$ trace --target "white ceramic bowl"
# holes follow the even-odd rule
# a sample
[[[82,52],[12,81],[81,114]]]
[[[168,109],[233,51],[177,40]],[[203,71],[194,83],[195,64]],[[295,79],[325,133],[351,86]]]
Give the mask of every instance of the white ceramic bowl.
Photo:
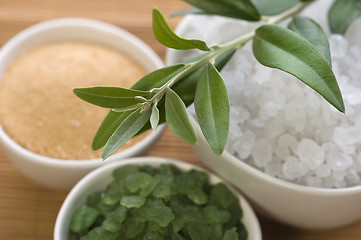
[[[0,51],[0,79],[9,65],[21,54],[37,46],[48,43],[69,40],[75,40],[84,41],[102,44],[124,52],[130,56],[148,71],[152,71],[163,66],[164,64],[155,52],[142,41],[128,32],[113,25],[89,19],[71,18],[65,18],[46,21],[30,27],[16,35],[3,46]],[[93,169],[102,165],[122,158],[126,158],[144,153],[156,140],[161,134],[164,128],[164,125],[147,135],[143,140],[131,147],[119,153],[112,156],[104,162],[102,159],[78,160],[65,160],[50,158],[36,154],[22,147],[12,140],[0,126],[0,142],[7,156],[22,173],[34,181],[50,188],[62,190],[68,190],[87,173]]]
[[[315,229],[329,229],[338,228],[352,223],[361,219],[361,210],[360,206],[361,198],[361,186],[339,189],[325,189],[302,186],[272,177],[250,166],[226,151],[220,156],[214,154],[202,134],[198,124],[194,121],[198,137],[198,145],[194,149],[205,165],[211,169],[224,179],[228,181],[238,188],[249,199],[255,210],[264,215],[281,222],[298,228]],[[179,35],[184,36],[191,21],[194,21],[193,16],[188,16],[181,22],[176,31]],[[179,51],[169,50],[167,53],[167,65],[173,64],[179,62]]]
[[[193,148],[204,164],[214,171],[224,179],[231,183],[240,190],[250,202],[256,211],[261,214],[291,226],[308,229],[332,229],[342,227],[348,225],[361,219],[361,210],[360,206],[361,198],[361,186],[339,189],[325,189],[302,186],[272,177],[250,166],[226,151],[220,156],[214,154],[202,134],[199,127],[196,123],[198,138],[198,145]]]
[[[145,165],[145,164],[156,167],[162,164],[172,164],[182,170],[185,171],[192,169],[204,170],[191,164],[175,160],[155,157],[139,157],[141,158],[125,159],[119,162],[115,162],[101,167],[91,172],[78,182],[68,195],[63,204],[58,214],[55,225],[54,232],[54,240],[66,240],[69,233],[69,225],[71,217],[76,208],[80,207],[85,201],[89,194],[98,191],[104,190],[105,188],[112,180],[111,172],[118,167],[130,164]],[[261,240],[262,237],[259,223],[252,209],[245,199],[241,195],[241,194],[228,185],[226,185],[239,196],[241,206],[243,210],[243,217],[242,222],[244,223],[249,235],[249,240]],[[208,172],[207,172],[210,176],[210,182],[213,184],[223,181],[216,176]]]

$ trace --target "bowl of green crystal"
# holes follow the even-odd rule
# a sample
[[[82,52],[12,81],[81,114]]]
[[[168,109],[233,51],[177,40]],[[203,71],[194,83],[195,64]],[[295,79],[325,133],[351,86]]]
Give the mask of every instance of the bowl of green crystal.
[[[216,176],[198,167],[191,164],[175,160],[153,157],[130,158],[117,162],[111,163],[92,171],[76,184],[65,200],[58,214],[54,230],[54,240],[79,239],[119,239],[120,235],[124,239],[234,239],[232,238],[258,240],[262,239],[260,226],[256,216],[247,201],[235,190]]]

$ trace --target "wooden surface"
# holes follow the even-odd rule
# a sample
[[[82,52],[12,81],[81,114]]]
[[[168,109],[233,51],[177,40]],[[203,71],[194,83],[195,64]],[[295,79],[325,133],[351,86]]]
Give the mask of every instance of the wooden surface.
[[[188,6],[180,0],[67,0],[0,0],[0,45],[2,45],[18,32],[35,23],[49,19],[63,17],[81,17],[92,18],[112,23],[126,29],[146,42],[164,59],[166,49],[153,38],[151,27],[151,11],[153,7],[159,8],[163,13],[168,14]],[[0,150],[0,240],[39,240],[52,239],[52,232],[57,213],[68,192],[50,191],[42,186],[34,184],[24,177],[16,170],[5,156],[2,150]],[[295,229],[260,217],[260,222],[265,240],[361,240],[361,221],[343,229],[328,231],[311,231]],[[188,145],[177,139],[168,129],[148,155],[173,158],[199,164],[199,160]],[[176,26],[180,19],[178,18],[170,21],[172,27]]]

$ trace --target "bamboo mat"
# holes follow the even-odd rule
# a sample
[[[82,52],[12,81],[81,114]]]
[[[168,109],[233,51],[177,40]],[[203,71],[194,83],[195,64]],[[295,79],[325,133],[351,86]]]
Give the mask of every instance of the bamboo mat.
[[[166,49],[153,38],[151,27],[151,11],[153,7],[157,7],[166,15],[184,8],[188,5],[179,0],[105,0],[101,1],[93,0],[0,0],[0,45],[2,45],[18,32],[31,25],[44,20],[62,17],[85,17],[105,21],[119,26],[136,35],[152,47],[164,59]],[[18,172],[11,164],[0,148],[0,240],[39,240],[52,239],[52,232],[57,213],[68,192],[53,191],[32,183]],[[361,240],[361,221],[345,228],[329,231],[312,231],[296,229],[268,220],[260,216],[260,222],[265,240]],[[164,135],[148,155],[165,157],[183,160],[200,165],[198,157],[194,153],[192,148],[177,138],[167,129]],[[170,20],[171,27],[175,27],[180,18]]]

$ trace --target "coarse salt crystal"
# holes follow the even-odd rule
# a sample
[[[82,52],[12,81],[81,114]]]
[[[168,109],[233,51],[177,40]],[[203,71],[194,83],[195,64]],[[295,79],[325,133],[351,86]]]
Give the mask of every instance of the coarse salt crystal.
[[[254,148],[256,140],[255,136],[253,132],[249,130],[248,130],[243,134],[234,142],[235,148],[235,152],[239,158],[244,159],[248,158],[251,154]]]
[[[297,153],[301,161],[305,163],[310,169],[315,169],[324,162],[324,157],[325,155],[323,150],[316,142],[311,139],[302,139],[299,144],[297,149]]]
[[[265,139],[261,139],[257,141],[254,148],[252,152],[252,156],[255,163],[258,167],[262,167],[266,165],[266,163],[270,162],[272,159],[272,153],[273,151],[271,143],[267,140]]]
[[[307,174],[309,169],[305,163],[299,161],[296,157],[292,156],[288,156],[283,166],[283,173],[287,179],[293,180],[297,178],[299,178],[306,175]]]
[[[345,37],[338,35],[330,35],[330,41],[332,67],[344,98],[346,109],[346,114],[341,114],[317,93],[294,77],[281,71],[261,66],[255,59],[249,45],[237,51],[221,73],[225,81],[230,96],[231,112],[231,127],[227,150],[249,164],[270,175],[296,183],[317,187],[336,188],[350,186],[361,185],[361,83],[358,78],[361,70],[361,47],[348,41]],[[220,20],[224,39],[230,39],[233,35],[233,31],[225,31],[228,25],[227,20],[216,17],[209,17],[206,22],[210,25]],[[319,11],[311,6],[305,14]],[[193,37],[200,37],[202,33],[193,32]],[[199,26],[196,31],[210,31]],[[217,27],[211,30],[217,33]],[[322,1],[324,5],[330,1]],[[235,24],[232,19],[231,27]],[[193,25],[200,24],[194,21]]]

